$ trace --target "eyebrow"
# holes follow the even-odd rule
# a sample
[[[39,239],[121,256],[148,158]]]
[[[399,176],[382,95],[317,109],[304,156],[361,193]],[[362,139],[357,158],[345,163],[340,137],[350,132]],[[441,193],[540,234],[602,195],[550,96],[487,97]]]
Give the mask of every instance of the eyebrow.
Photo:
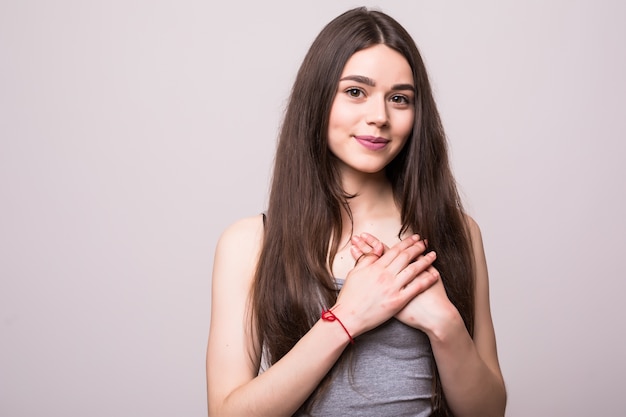
[[[340,79],[339,81],[353,81],[367,85],[373,87],[377,86],[374,80],[368,77],[359,75],[349,75]],[[417,91],[412,84],[397,84],[392,86],[392,90],[409,90],[413,92]]]

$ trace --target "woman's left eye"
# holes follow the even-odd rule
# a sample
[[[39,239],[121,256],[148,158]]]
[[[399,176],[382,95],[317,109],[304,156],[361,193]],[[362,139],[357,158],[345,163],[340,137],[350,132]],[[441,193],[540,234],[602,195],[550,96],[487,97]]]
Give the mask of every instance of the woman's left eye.
[[[394,103],[397,104],[410,104],[410,100],[405,96],[401,95],[393,95],[390,100]]]

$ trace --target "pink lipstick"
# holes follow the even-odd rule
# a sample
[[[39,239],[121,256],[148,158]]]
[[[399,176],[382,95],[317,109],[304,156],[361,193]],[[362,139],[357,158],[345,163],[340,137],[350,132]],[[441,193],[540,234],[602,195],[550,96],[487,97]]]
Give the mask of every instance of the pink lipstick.
[[[385,147],[385,146],[391,141],[385,138],[364,135],[362,136],[353,136],[357,141],[366,148],[370,150],[379,150]]]

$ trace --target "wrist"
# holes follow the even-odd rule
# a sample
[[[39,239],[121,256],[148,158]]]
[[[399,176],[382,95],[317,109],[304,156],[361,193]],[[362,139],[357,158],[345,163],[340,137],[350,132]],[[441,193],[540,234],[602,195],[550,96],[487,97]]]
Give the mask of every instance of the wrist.
[[[429,338],[432,344],[442,344],[447,342],[459,332],[465,330],[465,324],[458,310],[450,303],[449,307],[441,311],[437,318],[428,329],[425,329],[425,332]]]
[[[343,323],[339,317],[334,313],[332,308],[327,310],[323,310],[321,314],[321,319],[326,322],[337,323],[343,330],[347,336],[351,344],[354,344],[354,340],[352,335],[348,329]]]
[[[345,328],[345,332],[350,334],[353,340],[355,338],[360,334],[363,333],[362,328],[362,321],[357,313],[352,309],[351,311],[350,307],[345,305],[341,303],[337,303],[329,309],[341,322]],[[341,327],[337,322],[331,323],[341,329]]]

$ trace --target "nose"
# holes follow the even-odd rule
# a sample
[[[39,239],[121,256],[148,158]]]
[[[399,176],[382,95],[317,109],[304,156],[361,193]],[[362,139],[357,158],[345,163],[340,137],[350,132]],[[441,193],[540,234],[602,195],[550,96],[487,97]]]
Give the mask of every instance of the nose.
[[[384,98],[373,97],[369,100],[366,118],[366,123],[379,127],[383,127],[387,126],[389,122],[386,103]]]

